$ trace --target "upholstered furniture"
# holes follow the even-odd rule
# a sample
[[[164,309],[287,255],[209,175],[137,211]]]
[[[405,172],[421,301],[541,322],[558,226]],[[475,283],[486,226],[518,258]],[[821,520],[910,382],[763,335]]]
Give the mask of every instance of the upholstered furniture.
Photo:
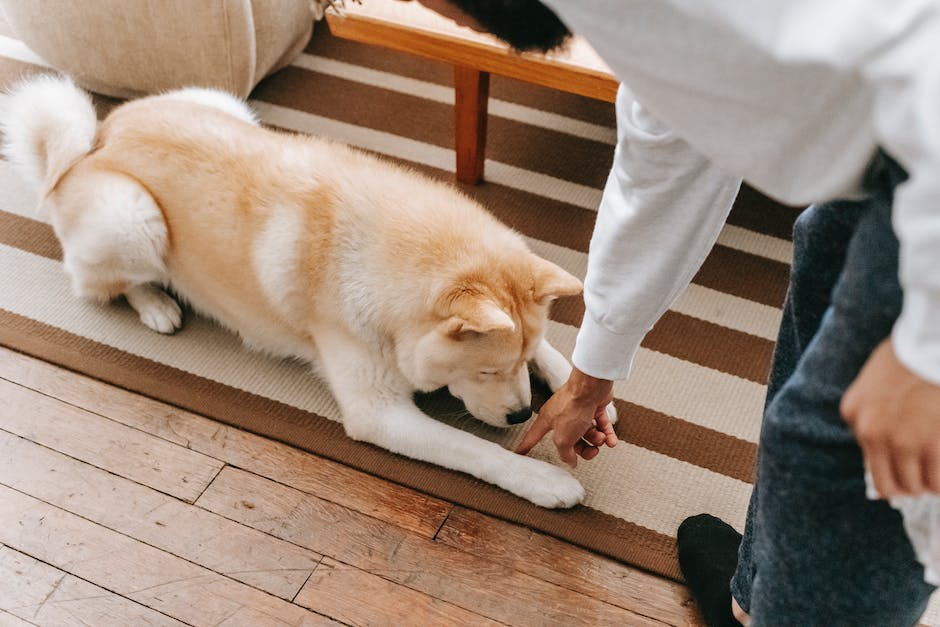
[[[243,97],[266,75],[289,63],[303,48],[311,34],[315,8],[309,0],[106,0],[0,0],[0,7],[16,36],[57,69],[72,75],[80,85],[93,91],[119,97],[128,97],[191,85],[218,87]]]

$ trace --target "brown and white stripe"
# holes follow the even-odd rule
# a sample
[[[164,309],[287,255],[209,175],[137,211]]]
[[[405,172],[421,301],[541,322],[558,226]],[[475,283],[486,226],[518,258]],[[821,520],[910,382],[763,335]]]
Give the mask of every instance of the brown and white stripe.
[[[750,489],[766,376],[787,281],[790,227],[797,211],[774,204],[745,189],[716,247],[693,281],[644,341],[631,380],[616,385],[622,444],[575,470],[588,493],[586,505],[566,512],[545,511],[468,477],[400,457],[347,439],[336,421],[338,411],[325,387],[302,366],[249,352],[231,335],[208,321],[190,316],[182,332],[168,338],[145,329],[130,309],[120,305],[101,307],[74,299],[61,268],[61,252],[47,223],[33,212],[33,200],[5,163],[0,162],[0,343],[206,415],[275,438],[449,500],[531,526],[578,544],[672,577],[679,577],[674,552],[674,531],[683,517],[706,510],[741,526]],[[613,153],[614,117],[611,105],[493,77],[486,184],[465,190],[525,236],[535,251],[583,277],[596,208]],[[265,123],[294,131],[330,136],[442,179],[453,178],[451,69],[440,64],[335,40],[319,27],[304,55],[291,66],[262,82],[251,101]],[[0,36],[0,85],[41,69],[41,62],[15,39]],[[557,303],[548,336],[563,353],[570,353],[583,311],[579,298]],[[467,419],[441,418],[510,447],[521,437],[523,428],[499,433]],[[428,398],[428,410],[447,413],[447,398]],[[544,442],[534,454],[557,462],[550,444]]]

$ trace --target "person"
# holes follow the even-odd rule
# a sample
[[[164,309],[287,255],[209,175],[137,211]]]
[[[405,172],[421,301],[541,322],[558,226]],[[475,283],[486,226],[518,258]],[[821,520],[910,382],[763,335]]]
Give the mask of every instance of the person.
[[[627,377],[642,337],[688,283],[714,243],[743,180],[775,199],[794,205],[812,205],[796,222],[791,280],[772,365],[758,451],[758,468],[743,535],[708,514],[690,517],[678,529],[678,553],[683,572],[708,625],[915,624],[932,593],[899,516],[885,498],[940,492],[940,48],[939,1],[715,0],[451,0],[474,27],[494,33],[518,49],[550,50],[574,31],[588,40],[622,82],[617,99],[618,142],[590,247],[584,294],[586,310],[573,353],[572,377],[543,405],[517,450],[524,454],[550,432],[563,460],[573,465],[617,441],[601,409],[612,397],[613,382]],[[882,499],[867,499],[865,473]],[[444,0],[420,0],[432,7]]]

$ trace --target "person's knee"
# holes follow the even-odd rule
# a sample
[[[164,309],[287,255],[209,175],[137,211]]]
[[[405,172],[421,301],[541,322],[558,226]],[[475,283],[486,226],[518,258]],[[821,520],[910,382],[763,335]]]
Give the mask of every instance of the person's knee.
[[[799,214],[794,222],[793,231],[793,260],[791,279],[803,291],[808,284],[811,290],[824,285],[828,294],[842,266],[847,246],[853,232],[856,219],[863,207],[857,203],[841,202],[830,202],[810,206]]]
[[[817,223],[821,220],[820,215],[821,210],[819,205],[812,205],[799,213],[793,225],[793,241],[804,241],[806,236],[814,230]]]
[[[842,250],[851,236],[860,217],[870,210],[870,201],[857,201],[838,200],[811,205],[800,213],[794,222],[793,231],[794,248],[810,245],[830,249]]]
[[[818,233],[825,233],[831,230],[833,224],[842,221],[846,203],[831,202],[812,205],[801,211],[794,222],[793,231],[793,239],[795,244],[810,242]]]

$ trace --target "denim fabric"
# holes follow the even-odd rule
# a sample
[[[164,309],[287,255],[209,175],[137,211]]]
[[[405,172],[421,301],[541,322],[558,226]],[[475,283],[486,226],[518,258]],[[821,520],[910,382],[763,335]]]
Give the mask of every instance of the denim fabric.
[[[840,399],[876,346],[889,335],[901,308],[902,294],[897,275],[898,244],[890,223],[893,188],[905,178],[904,171],[881,155],[869,172],[870,195],[863,201],[819,204],[800,214],[794,229],[794,256],[789,288],[770,378],[759,445],[757,476],[731,593],[757,625],[914,625],[919,619],[934,588],[923,581],[923,571],[904,532],[900,515],[885,502],[866,500],[862,455],[856,441],[839,414]]]

